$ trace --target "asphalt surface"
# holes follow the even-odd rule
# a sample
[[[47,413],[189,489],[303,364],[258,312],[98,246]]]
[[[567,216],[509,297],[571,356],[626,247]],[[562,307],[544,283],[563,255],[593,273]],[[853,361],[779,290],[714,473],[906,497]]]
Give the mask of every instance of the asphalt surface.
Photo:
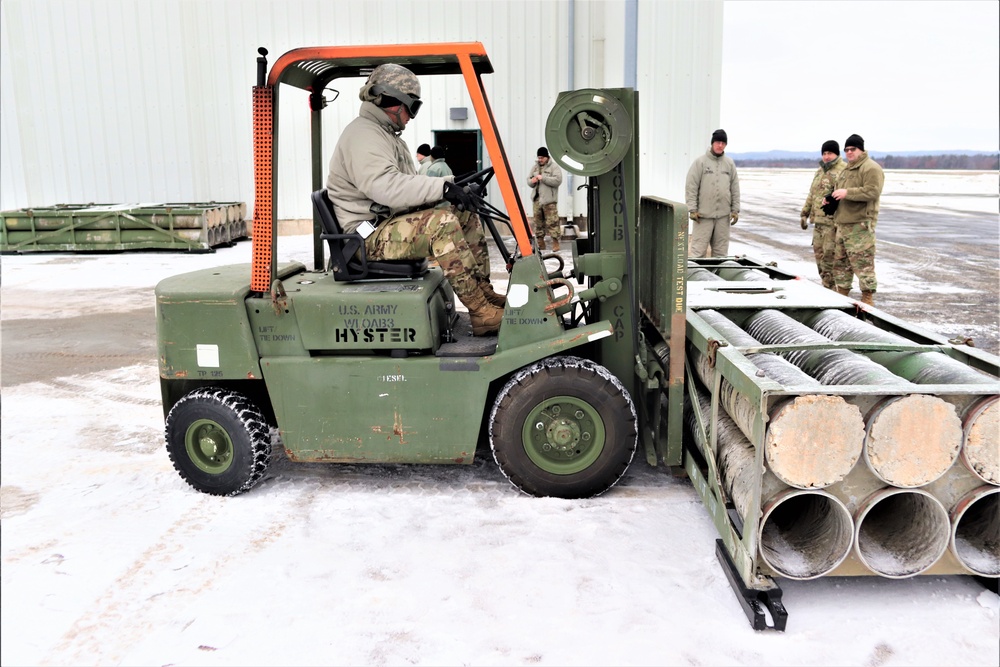
[[[976,347],[1000,355],[1000,221],[997,192],[958,195],[945,189],[962,182],[962,175],[943,175],[947,180],[925,178],[918,172],[888,172],[882,197],[877,232],[876,272],[879,282],[875,306],[896,317],[949,337],[972,338]],[[800,230],[799,214],[812,172],[790,170],[776,174],[770,170],[745,170],[740,172],[743,200],[740,222],[732,230],[734,245],[748,244],[757,260],[794,260],[805,264],[799,275],[818,282],[810,241],[812,232]],[[853,297],[861,298],[855,281]],[[996,188],[996,174],[991,179]]]

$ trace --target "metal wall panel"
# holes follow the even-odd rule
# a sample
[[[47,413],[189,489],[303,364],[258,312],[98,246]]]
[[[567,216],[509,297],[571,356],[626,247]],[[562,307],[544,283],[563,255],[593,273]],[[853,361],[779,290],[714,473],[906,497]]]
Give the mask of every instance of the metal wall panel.
[[[257,46],[268,47],[270,63],[287,50],[307,45],[457,41],[483,41],[497,72],[484,78],[508,157],[527,202],[526,177],[544,137],[545,121],[559,91],[583,87],[618,87],[624,84],[625,3],[609,0],[527,0],[402,2],[394,0],[299,0],[269,1],[163,0],[157,3],[120,0],[5,0],[0,6],[0,208],[95,202],[253,201],[251,95]],[[640,92],[642,192],[681,200],[687,165],[705,148],[719,117],[723,2],[638,1],[638,88]],[[311,218],[308,109],[305,93],[290,88],[281,95],[278,212],[280,218]],[[432,140],[434,130],[476,129],[476,120],[450,121],[449,107],[472,107],[460,78],[424,80],[425,108],[402,135],[411,148]],[[339,82],[340,97],[329,105],[324,120],[324,153],[331,153],[340,129],[357,114],[360,80]],[[568,180],[559,206],[562,216],[582,213],[585,202],[578,177]]]

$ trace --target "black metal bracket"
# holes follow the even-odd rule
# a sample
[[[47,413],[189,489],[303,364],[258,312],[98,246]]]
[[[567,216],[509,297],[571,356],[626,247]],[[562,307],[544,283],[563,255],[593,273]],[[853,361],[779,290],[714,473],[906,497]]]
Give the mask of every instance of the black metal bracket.
[[[267,60],[266,56],[268,55],[267,49],[263,47],[259,47],[258,50],[259,56],[256,60],[257,66],[257,84],[260,88],[266,84]]]
[[[757,631],[771,629],[781,632],[785,630],[787,619],[787,613],[781,600],[782,591],[776,584],[773,589],[761,590],[754,590],[746,587],[728,553],[722,540],[718,539],[716,543],[716,555],[730,584],[736,595],[753,629]],[[769,611],[773,624],[768,626],[765,608]]]

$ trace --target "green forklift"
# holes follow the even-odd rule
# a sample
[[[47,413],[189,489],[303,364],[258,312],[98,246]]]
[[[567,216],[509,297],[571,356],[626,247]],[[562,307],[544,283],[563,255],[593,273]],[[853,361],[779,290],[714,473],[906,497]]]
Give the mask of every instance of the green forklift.
[[[264,477],[272,454],[271,430],[276,428],[288,459],[304,462],[471,464],[479,443],[487,440],[499,468],[515,487],[529,495],[580,498],[604,493],[622,477],[640,446],[650,465],[682,466],[687,209],[681,204],[639,195],[637,92],[631,89],[581,90],[561,93],[547,120],[545,140],[552,156],[564,170],[586,178],[588,233],[573,242],[571,268],[557,255],[538,254],[481,78],[494,70],[481,43],[301,48],[284,53],[268,70],[267,51],[260,48],[253,92],[255,187],[251,264],[218,267],[166,278],[156,287],[158,351],[167,451],[179,475],[197,491],[229,497],[249,490]],[[337,79],[362,79],[382,63],[399,63],[420,76],[460,76],[470,96],[491,166],[457,180],[475,196],[479,215],[510,273],[504,319],[496,337],[472,337],[468,314],[455,308],[455,297],[440,269],[423,262],[380,262],[367,259],[359,235],[342,233],[323,190],[326,158],[321,136],[324,90]],[[301,190],[314,204],[313,267],[277,260],[278,95],[289,87],[306,91],[311,109],[312,183]],[[501,202],[488,202],[492,182]]]

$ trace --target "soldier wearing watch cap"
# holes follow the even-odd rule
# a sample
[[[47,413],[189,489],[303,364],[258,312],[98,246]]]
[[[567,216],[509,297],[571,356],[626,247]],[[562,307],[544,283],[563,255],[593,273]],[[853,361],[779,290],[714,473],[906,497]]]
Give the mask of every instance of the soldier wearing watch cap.
[[[808,231],[810,218],[813,224],[812,245],[817,267],[823,286],[831,290],[835,290],[833,271],[835,248],[835,228],[833,222],[833,210],[825,203],[826,198],[834,189],[839,176],[846,166],[840,155],[840,147],[836,140],[826,140],[821,147],[821,157],[818,168],[814,175],[809,193],[800,213],[801,228]]]
[[[858,279],[862,304],[873,305],[877,286],[875,267],[876,241],[875,232],[879,211],[880,198],[884,183],[884,171],[866,152],[864,139],[859,134],[851,134],[844,143],[844,151],[847,157],[847,166],[839,176],[836,187],[827,200],[839,202],[833,217],[835,229],[835,251],[833,275],[837,291],[845,296],[849,295],[855,275]]]
[[[730,237],[730,227],[738,221],[740,209],[740,188],[735,163],[725,152],[729,137],[723,128],[712,133],[709,147],[705,154],[698,157],[691,166],[687,175],[685,191],[685,200],[692,223],[689,251],[690,257],[705,257],[710,250],[712,256],[727,256]]]

